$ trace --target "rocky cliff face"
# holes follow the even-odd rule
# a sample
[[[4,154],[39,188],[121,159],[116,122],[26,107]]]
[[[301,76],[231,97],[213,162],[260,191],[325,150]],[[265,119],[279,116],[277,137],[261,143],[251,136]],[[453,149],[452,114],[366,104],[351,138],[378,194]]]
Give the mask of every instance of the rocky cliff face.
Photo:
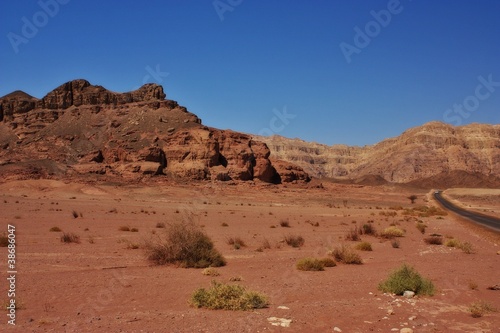
[[[147,84],[135,91],[124,93],[114,93],[100,86],[94,86],[84,80],[76,80],[62,84],[40,100],[19,91],[0,98],[0,173],[4,178],[29,177],[44,177],[53,174],[98,174],[135,179],[148,175],[169,175],[175,178],[194,180],[259,180],[270,183],[279,183],[282,179],[269,159],[270,152],[266,144],[240,133],[220,130],[203,126],[199,118],[174,101],[167,100],[162,87],[155,84]]]
[[[500,177],[500,125],[473,124],[465,126],[456,127],[438,122],[431,122],[419,127],[413,128],[408,130],[398,137],[385,140],[373,146],[353,147],[342,145],[329,146],[276,136],[270,137],[260,137],[256,139],[266,142],[271,151],[273,157],[292,162],[300,166],[311,175],[317,177],[327,177],[345,179],[358,179],[369,176],[378,176],[390,182],[402,183],[413,182],[455,171],[495,178]]]

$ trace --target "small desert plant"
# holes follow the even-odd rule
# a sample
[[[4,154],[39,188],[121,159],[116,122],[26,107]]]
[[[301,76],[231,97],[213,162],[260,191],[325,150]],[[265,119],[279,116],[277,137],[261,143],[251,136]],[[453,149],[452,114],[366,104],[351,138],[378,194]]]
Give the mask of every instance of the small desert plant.
[[[68,243],[80,243],[80,236],[76,235],[78,234],[70,233],[63,233],[60,238],[61,242]]]
[[[55,226],[56,227],[52,227],[48,230],[51,232],[58,232],[62,231],[59,227]]]
[[[443,240],[442,236],[438,235],[431,235],[431,236],[424,238],[425,243],[429,244],[430,245],[441,245],[443,244]]]
[[[331,251],[332,256],[339,262],[341,262],[345,264],[362,264],[362,260],[361,258],[357,253],[353,251],[351,247],[344,245],[342,245],[337,247]]]
[[[413,205],[418,197],[415,195],[409,195],[411,196],[407,197],[411,202]]]
[[[128,231],[126,232],[130,231],[130,227],[128,226],[120,226],[118,230],[121,231]]]
[[[457,239],[453,238],[446,241],[445,244],[448,247],[453,247],[461,249],[464,253],[469,254],[473,254],[474,252],[473,245],[468,242],[462,242]]]
[[[495,308],[488,303],[483,301],[478,301],[473,303],[472,303],[469,308],[472,317],[477,318],[481,317],[485,314],[489,312],[495,312],[496,310]]]
[[[247,310],[263,308],[267,307],[268,303],[267,297],[265,295],[251,291],[247,291],[245,287],[238,285],[233,285],[221,283],[216,281],[212,281],[212,285],[210,289],[201,288],[197,290],[192,294],[190,302],[192,306],[199,308],[234,310]]]
[[[363,234],[368,235],[376,235],[376,231],[372,224],[368,223],[369,224],[363,224],[362,228],[360,230]]]
[[[74,209],[72,212],[72,215],[75,219],[79,217],[78,211],[77,213]]]
[[[130,232],[138,232],[139,231],[138,228],[132,227],[134,228],[130,228]]]
[[[396,239],[392,239],[391,242],[391,246],[394,248],[398,248],[400,247],[400,243],[399,240]]]
[[[461,242],[458,247],[465,253],[468,254],[473,254],[475,252],[471,243],[467,242]]]
[[[164,222],[159,222],[156,224],[156,228],[165,228],[166,226]]]
[[[478,284],[475,282],[471,280],[468,283],[469,289],[473,290],[477,290],[478,288]]]
[[[281,220],[280,222],[280,226],[283,227],[290,228],[290,224],[288,220]]]
[[[322,263],[324,267],[334,267],[336,266],[336,262],[331,258],[327,257],[319,259]]]
[[[323,262],[319,259],[313,258],[304,258],[302,259],[301,259],[297,262],[296,267],[298,270],[307,271],[323,271],[325,266]]]
[[[403,237],[405,231],[395,226],[391,226],[389,227],[384,229],[384,230],[381,234],[382,237],[386,238]]]
[[[357,250],[364,251],[372,251],[372,248],[371,243],[367,242],[360,242],[362,243],[358,243],[355,247]]]
[[[206,267],[208,268],[203,269],[202,274],[208,276],[218,276],[220,275],[219,271],[215,268],[211,267]]]
[[[139,249],[140,247],[140,245],[136,243],[128,242],[127,241],[127,245],[126,248],[129,249]]]
[[[393,271],[387,279],[379,284],[378,289],[384,292],[392,293],[398,295],[402,295],[406,291],[412,291],[416,294],[427,295],[432,296],[434,293],[434,284],[429,280],[421,277],[421,276],[414,268],[404,263],[400,268]]]
[[[228,245],[232,245],[235,249],[239,249],[246,246],[245,242],[239,237],[231,237],[227,239],[227,243]]]
[[[158,265],[171,264],[176,264],[184,267],[205,268],[211,266],[215,267],[222,266],[226,264],[224,257],[214,248],[213,243],[206,233],[201,230],[201,228],[191,223],[182,222],[169,225],[166,229],[166,240],[152,241],[146,242],[145,248],[147,257],[149,260]]]
[[[289,246],[297,248],[303,246],[303,245],[305,242],[304,238],[302,236],[296,235],[286,235],[284,239],[287,244]]]
[[[0,247],[7,247],[9,245],[9,241],[8,236],[4,233],[0,235]]]
[[[426,228],[427,227],[424,223],[418,222],[416,224],[416,228],[423,234],[425,234]]]
[[[225,222],[224,222],[220,225],[223,227],[228,227],[229,225]]]
[[[345,235],[345,240],[352,241],[358,241],[360,240],[359,233],[357,226],[355,227],[350,229]]]

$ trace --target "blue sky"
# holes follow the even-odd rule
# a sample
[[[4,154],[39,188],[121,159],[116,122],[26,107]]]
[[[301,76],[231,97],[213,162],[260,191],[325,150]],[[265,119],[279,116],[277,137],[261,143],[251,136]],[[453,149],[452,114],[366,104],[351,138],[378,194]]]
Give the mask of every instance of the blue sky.
[[[39,98],[66,81],[83,78],[117,92],[130,91],[149,81],[162,84],[169,99],[176,100],[201,118],[205,125],[251,133],[270,133],[328,144],[366,145],[398,135],[406,129],[436,120],[457,124],[480,123],[500,123],[500,0],[465,1],[398,0],[302,1],[213,0],[203,1],[142,1],[50,0],[32,1],[4,0],[0,4],[0,97],[15,90],[22,90]]]

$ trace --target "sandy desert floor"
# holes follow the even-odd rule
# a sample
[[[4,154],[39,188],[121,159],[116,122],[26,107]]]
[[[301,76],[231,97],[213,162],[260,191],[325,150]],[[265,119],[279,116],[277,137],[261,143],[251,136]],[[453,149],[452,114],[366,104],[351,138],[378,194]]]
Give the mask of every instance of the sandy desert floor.
[[[185,185],[168,182],[131,185],[67,182],[48,180],[33,180],[0,183],[0,231],[6,234],[9,224],[15,226],[16,244],[16,326],[8,325],[8,312],[4,310],[0,331],[11,332],[398,332],[403,328],[412,328],[414,332],[500,332],[500,312],[490,312],[477,319],[472,317],[468,308],[475,302],[485,302],[500,311],[500,291],[486,289],[500,283],[500,235],[473,225],[450,214],[443,218],[403,216],[401,209],[433,204],[430,191],[388,186],[375,187],[326,183],[322,186],[268,186],[261,184],[202,183]],[[158,222],[169,222],[192,220],[203,227],[227,260],[227,265],[218,269],[220,277],[203,276],[202,270],[150,265],[140,246],[149,239],[160,236],[165,229],[155,228]],[[321,272],[298,271],[295,267],[297,260],[306,257],[325,257],[329,250],[341,244],[356,244],[345,240],[346,233],[355,226],[359,227],[369,221],[379,232],[393,223],[405,229],[405,236],[398,239],[401,247],[393,248],[390,240],[363,235],[362,240],[372,243],[373,252],[359,252],[364,261],[362,265],[338,265]],[[239,284],[268,295],[270,303],[267,308],[254,311],[230,311],[195,309],[187,302],[195,289],[210,286],[211,279],[226,282],[235,277],[242,278]],[[403,263],[412,264],[423,276],[432,280],[438,290],[434,296],[407,298],[380,293],[376,286]],[[424,238],[434,233],[472,243],[475,253],[467,254],[456,248],[425,244]],[[473,191],[451,192],[455,199],[496,212],[500,209],[500,201],[477,199]],[[8,303],[7,266],[7,247],[0,249],[1,280],[0,299],[3,305]],[[61,232],[48,231],[57,225],[62,231],[77,233],[82,239],[80,244],[65,244],[60,241]],[[300,248],[291,248],[282,241],[289,234],[302,236],[306,243]],[[237,250],[226,243],[229,237],[240,237],[248,245]],[[292,319],[289,327],[273,326],[270,317]],[[424,235],[414,226],[418,218],[428,226]],[[418,194],[417,202],[413,206],[407,198],[411,194]],[[122,226],[137,228],[138,232],[119,231]],[[272,248],[256,251],[266,240]],[[279,226],[282,220],[288,220],[290,228]]]

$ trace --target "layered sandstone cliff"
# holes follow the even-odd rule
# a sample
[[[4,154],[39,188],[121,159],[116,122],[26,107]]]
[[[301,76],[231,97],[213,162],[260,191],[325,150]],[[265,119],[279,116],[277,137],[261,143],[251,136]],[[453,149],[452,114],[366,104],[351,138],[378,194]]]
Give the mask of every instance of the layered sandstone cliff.
[[[116,93],[99,86],[94,86],[84,80],[75,80],[59,86],[41,99],[37,99],[23,92],[18,91],[0,98],[0,164],[4,178],[27,174],[33,177],[42,177],[57,173],[61,174],[96,174],[135,178],[145,175],[169,175],[175,178],[190,180],[258,180],[270,183],[279,183],[283,180],[269,159],[270,152],[267,146],[245,134],[203,126],[199,118],[174,101],[168,100],[161,86],[154,84],[147,84],[132,92]],[[284,181],[288,180],[288,171],[284,170]]]
[[[473,124],[465,126],[456,127],[438,122],[433,122],[407,130],[396,138],[387,139],[375,145],[362,147],[351,147],[343,145],[336,145],[330,146],[307,142],[297,139],[289,139],[277,136],[255,138],[266,143],[270,149],[273,157],[292,162],[300,166],[312,176],[354,180],[369,176],[378,176],[389,182],[403,183],[414,182],[439,175],[444,178],[446,174],[451,173],[457,177],[457,171],[461,171],[463,175],[467,174],[494,179],[500,177],[500,125]]]

